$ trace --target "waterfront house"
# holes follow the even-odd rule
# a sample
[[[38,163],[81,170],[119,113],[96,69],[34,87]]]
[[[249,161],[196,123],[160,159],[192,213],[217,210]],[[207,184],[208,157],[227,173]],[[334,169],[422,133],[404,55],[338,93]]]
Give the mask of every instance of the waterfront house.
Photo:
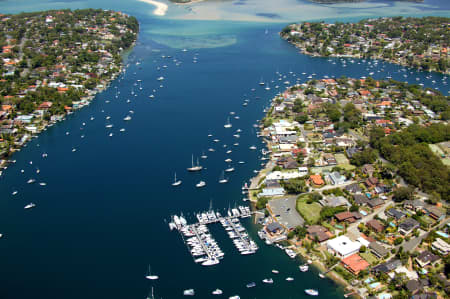
[[[341,262],[346,269],[350,272],[355,275],[357,275],[362,271],[366,269],[371,265],[358,254],[353,254],[341,260]]]
[[[398,225],[398,231],[403,235],[408,235],[415,229],[420,227],[420,226],[419,222],[412,218],[408,218]]]
[[[316,240],[320,243],[321,243],[328,240],[332,235],[327,228],[324,227],[319,225],[312,225],[307,228],[308,237],[309,239],[314,241]]]
[[[361,248],[361,243],[352,241],[347,237],[347,236],[343,235],[336,238],[328,240],[326,244],[327,244],[327,248],[329,252],[341,258],[345,258],[359,252],[360,246]]]

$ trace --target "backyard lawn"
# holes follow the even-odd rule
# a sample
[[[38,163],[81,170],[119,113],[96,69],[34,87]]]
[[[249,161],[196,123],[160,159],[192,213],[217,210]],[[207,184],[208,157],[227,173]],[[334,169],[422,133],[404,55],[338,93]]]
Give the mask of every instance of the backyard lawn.
[[[308,195],[302,195],[304,196],[300,196],[297,200],[297,210],[304,219],[309,223],[313,224],[318,222],[320,218],[321,205],[317,202],[313,202],[310,204],[307,203]]]

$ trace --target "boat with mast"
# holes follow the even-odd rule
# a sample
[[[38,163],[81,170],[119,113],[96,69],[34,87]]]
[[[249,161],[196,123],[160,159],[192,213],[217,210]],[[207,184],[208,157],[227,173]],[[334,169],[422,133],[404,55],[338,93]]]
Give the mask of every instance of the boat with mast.
[[[197,161],[197,165],[194,165],[194,161],[193,156],[192,154],[192,167],[186,169],[189,170],[187,171],[194,172],[200,171],[204,168],[199,164],[198,158]]]
[[[224,126],[224,128],[231,128],[232,126],[231,122],[230,124],[230,119],[228,116],[227,122]]]
[[[174,178],[174,183],[173,181],[172,186],[179,186],[182,182],[181,180],[177,180],[176,173],[175,171]]]
[[[228,178],[227,180],[224,176],[224,172],[223,170],[220,178],[219,181],[219,183],[224,184],[228,182]]]
[[[155,280],[159,279],[159,276],[157,275],[152,275],[151,272],[151,268],[149,264],[148,271],[148,272],[146,276],[144,277],[147,279],[151,280]]]

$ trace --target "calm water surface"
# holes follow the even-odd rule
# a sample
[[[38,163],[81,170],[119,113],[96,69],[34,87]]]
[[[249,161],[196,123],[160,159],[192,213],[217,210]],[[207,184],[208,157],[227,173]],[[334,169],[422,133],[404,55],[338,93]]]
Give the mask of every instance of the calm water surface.
[[[211,231],[226,255],[219,265],[209,268],[195,264],[178,234],[169,230],[166,222],[172,214],[182,212],[193,222],[193,213],[209,208],[210,203],[219,211],[243,202],[240,188],[260,166],[257,152],[248,150],[251,145],[262,146],[252,125],[263,116],[263,109],[277,92],[277,71],[288,77],[284,80],[304,82],[309,74],[356,77],[367,76],[372,71],[376,79],[389,75],[398,80],[421,83],[448,93],[449,89],[444,76],[432,73],[422,73],[381,62],[377,66],[359,61],[343,63],[336,59],[313,58],[298,54],[294,48],[280,39],[277,34],[283,24],[178,21],[154,18],[140,11],[141,3],[132,8],[124,3],[97,1],[90,6],[120,9],[137,16],[142,24],[138,44],[126,59],[130,66],[120,80],[114,81],[109,89],[97,96],[90,106],[70,116],[67,120],[52,127],[14,156],[17,162],[8,169],[0,181],[0,230],[5,236],[0,242],[0,298],[145,298],[152,285],[158,298],[181,298],[183,289],[195,288],[197,298],[210,298],[212,289],[221,288],[226,296],[238,294],[243,298],[302,298],[304,288],[318,288],[322,298],[342,297],[342,292],[332,281],[319,279],[315,270],[302,274],[297,267],[302,261],[293,262],[278,249],[264,245],[256,236],[257,227],[248,220],[243,222],[261,248],[254,256],[240,256],[220,225],[211,225]],[[201,164],[208,169],[191,175],[184,169],[191,164],[191,155],[200,156],[203,150],[209,158]],[[217,182],[223,169],[227,168],[226,157],[233,159],[236,171],[230,175],[230,183],[223,185]],[[149,263],[161,279],[152,283],[143,278]],[[232,120],[233,129],[223,127],[231,110],[240,116],[240,120]],[[176,189],[170,186],[175,171],[184,184]],[[25,183],[30,177],[48,183],[45,187]],[[270,92],[258,87],[261,77],[272,86]],[[65,2],[70,7],[86,7],[85,2]],[[263,285],[260,280],[273,276],[274,285]],[[207,182],[205,189],[196,189],[195,184],[201,179]],[[29,201],[38,204],[34,210],[22,209]],[[122,121],[130,110],[135,111],[130,122]],[[238,140],[232,136],[237,128],[244,130]],[[245,284],[252,281],[258,282],[254,289],[246,289]],[[43,4],[29,5],[27,10],[40,10]],[[13,11],[12,3],[5,1],[4,10]],[[210,133],[222,141],[215,143],[206,136]],[[285,282],[287,275],[296,278],[293,283]],[[133,84],[142,79],[142,90]],[[241,105],[245,99],[251,100],[246,108]],[[272,269],[280,269],[280,275],[271,274]],[[115,124],[111,130],[104,127],[107,123]],[[156,80],[160,75],[166,78],[162,83]],[[216,153],[205,152],[214,146]],[[237,164],[238,159],[246,161],[245,165]],[[224,154],[230,147],[233,151],[230,155]],[[15,197],[10,194],[15,190],[20,191]],[[154,101],[149,98],[150,93],[155,95]],[[161,55],[172,56],[169,60]],[[45,159],[40,155],[49,153]]]

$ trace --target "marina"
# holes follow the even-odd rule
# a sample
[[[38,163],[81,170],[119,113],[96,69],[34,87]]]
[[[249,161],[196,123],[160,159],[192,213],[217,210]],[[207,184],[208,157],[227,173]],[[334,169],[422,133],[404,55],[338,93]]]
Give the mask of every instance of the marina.
[[[175,230],[179,231],[193,258],[195,263],[199,263],[203,266],[210,266],[218,264],[225,255],[209,231],[207,225],[211,224],[220,223],[223,227],[241,255],[245,255],[254,254],[258,249],[257,245],[249,236],[245,229],[240,222],[238,218],[246,218],[251,217],[252,213],[249,207],[243,206],[239,206],[236,208],[228,209],[227,216],[223,216],[218,212],[216,212],[211,209],[205,212],[196,213],[196,218],[198,222],[189,225],[183,215],[177,215],[171,216],[172,220],[169,224],[170,230]]]

